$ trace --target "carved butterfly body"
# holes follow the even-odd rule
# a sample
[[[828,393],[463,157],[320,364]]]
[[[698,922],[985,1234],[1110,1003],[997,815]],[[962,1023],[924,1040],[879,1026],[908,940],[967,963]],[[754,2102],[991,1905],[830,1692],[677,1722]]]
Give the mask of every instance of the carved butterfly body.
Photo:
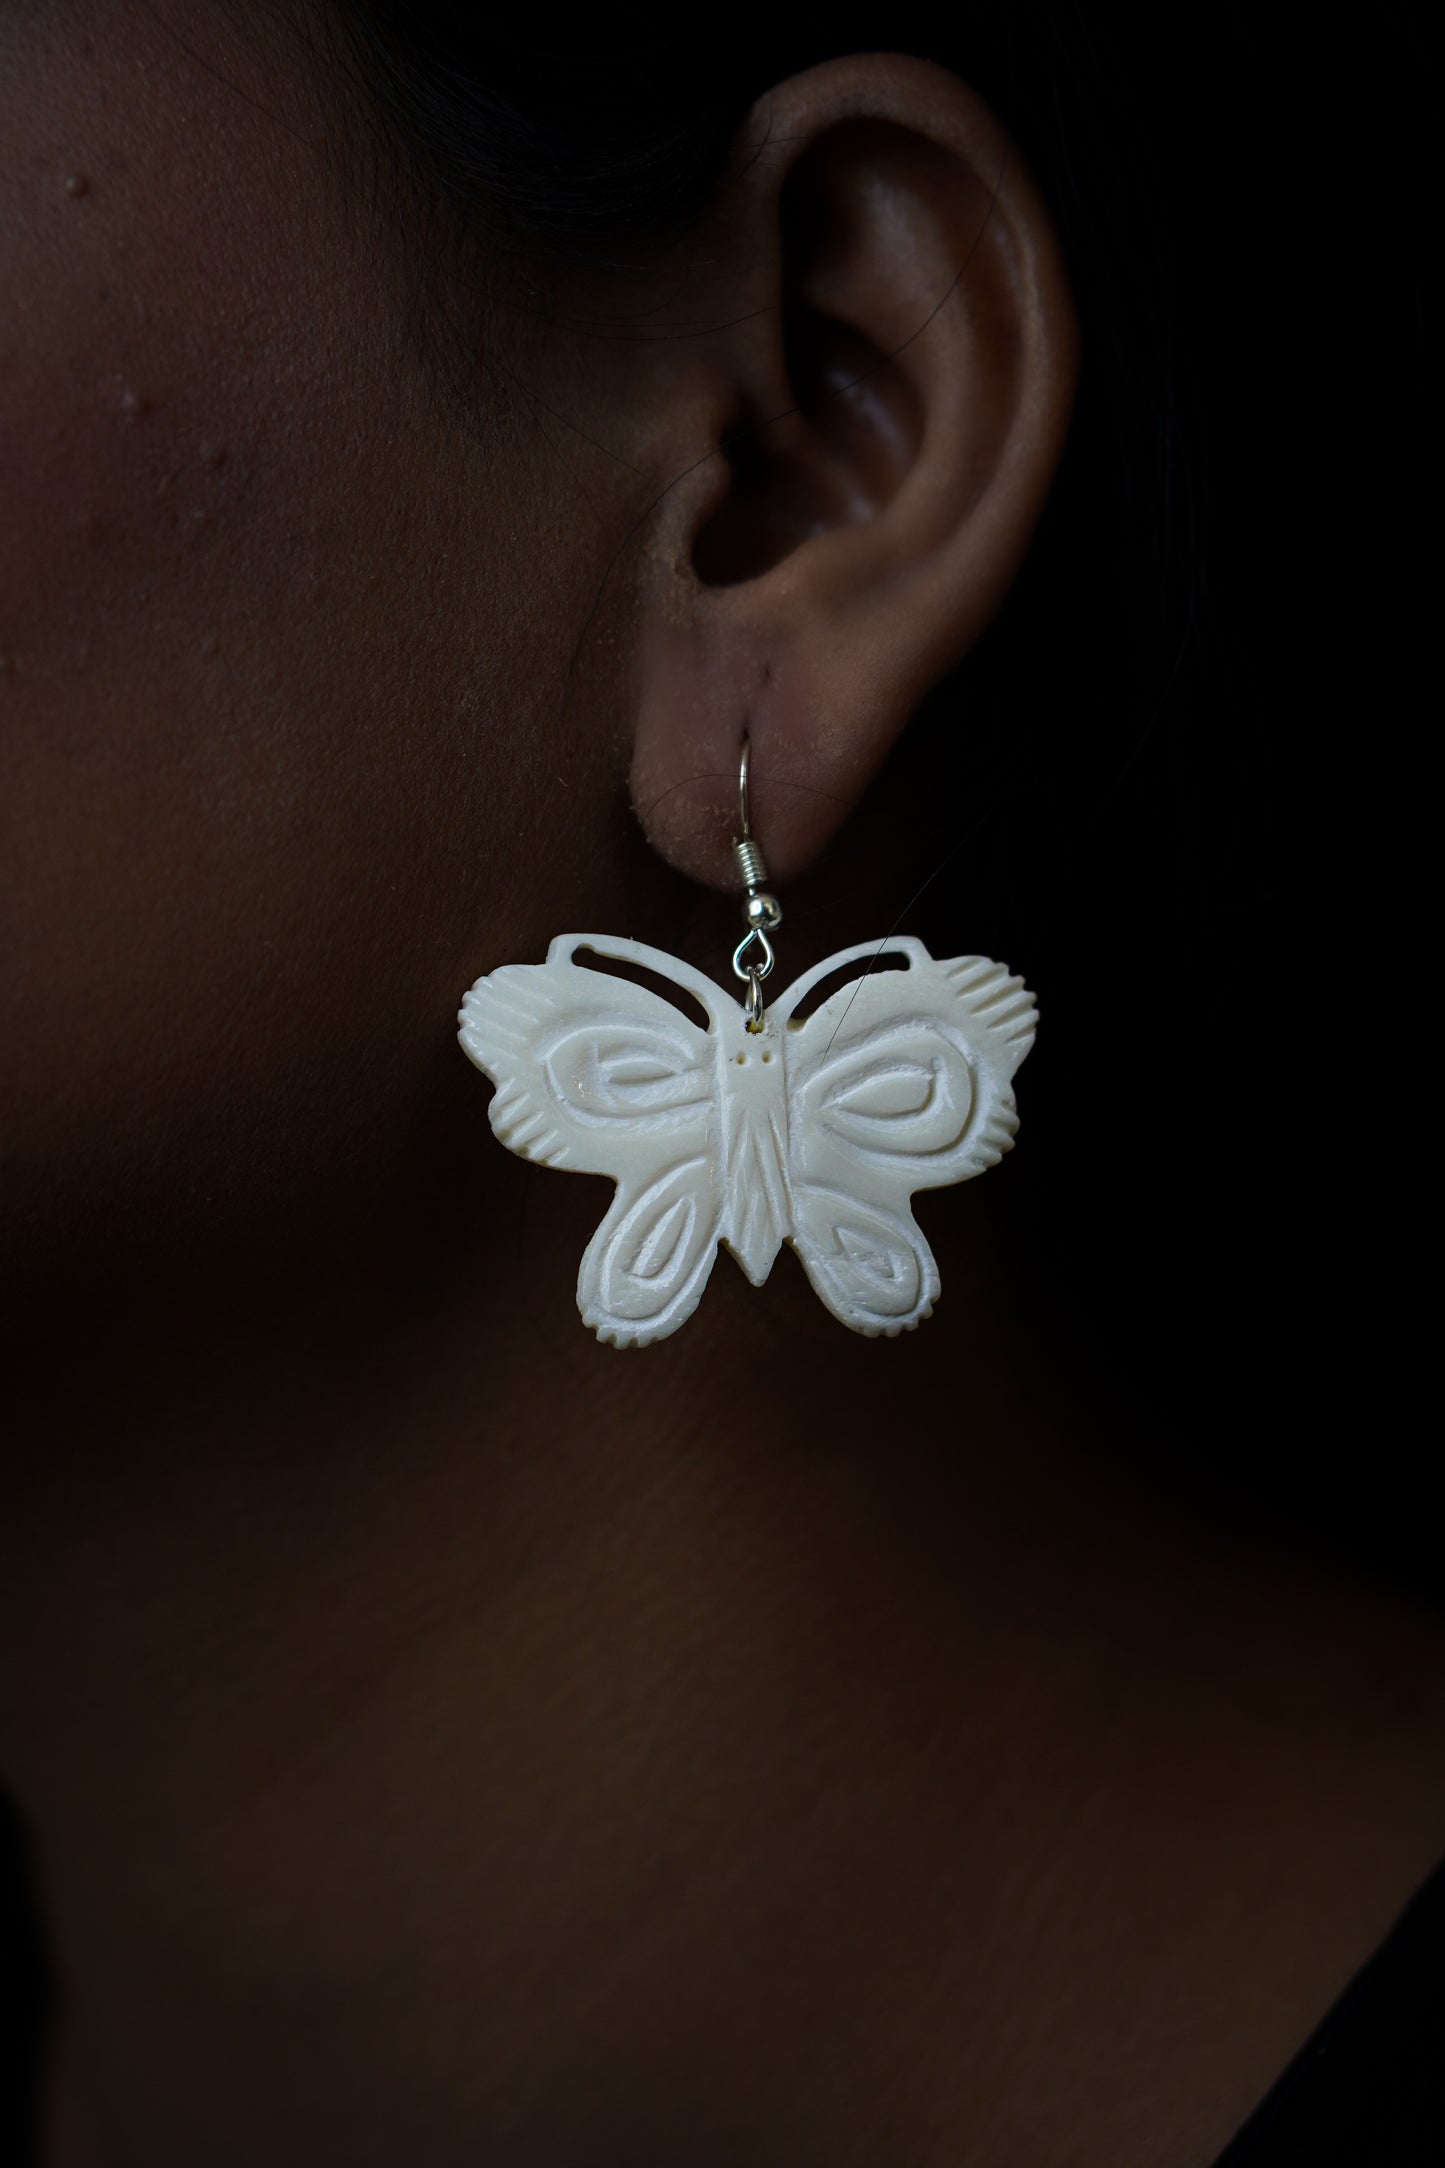
[[[674,1332],[697,1307],[722,1241],[755,1285],[765,1281],[783,1241],[793,1244],[820,1299],[840,1321],[861,1334],[894,1336],[929,1315],[940,1288],[936,1262],[907,1205],[914,1190],[953,1184],[984,1171],[1010,1149],[1018,1123],[1009,1081],[1032,1044],[1038,1015],[1022,982],[985,957],[935,961],[915,938],[863,945],[826,959],[767,1006],[760,1032],[748,1031],[744,1006],[685,963],[631,940],[576,934],[556,938],[543,966],[508,965],[479,980],[463,999],[459,1038],[470,1059],[495,1081],[491,1127],[508,1149],[542,1164],[613,1176],[618,1193],[582,1258],[577,1301],[585,1324],[615,1346],[642,1346]],[[705,1029],[648,988],[574,962],[578,949],[649,969],[697,999],[709,1020]],[[884,952],[906,958],[906,970],[866,971],[800,1021],[793,1014],[811,988],[849,963],[875,964]]]

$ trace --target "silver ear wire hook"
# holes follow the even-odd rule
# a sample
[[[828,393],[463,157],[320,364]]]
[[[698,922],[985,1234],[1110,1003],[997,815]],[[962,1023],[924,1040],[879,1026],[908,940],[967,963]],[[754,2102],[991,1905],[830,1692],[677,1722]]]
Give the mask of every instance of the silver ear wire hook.
[[[751,833],[749,795],[750,741],[745,730],[742,741],[739,776],[739,837],[734,840],[734,853],[746,893],[742,914],[747,930],[732,956],[734,973],[748,983],[747,1028],[751,1033],[762,1030],[763,1008],[761,981],[773,970],[775,957],[768,935],[782,923],[783,913],[777,898],[766,889],[767,871],[762,854]],[[756,960],[750,963],[745,959],[755,946],[759,952]]]

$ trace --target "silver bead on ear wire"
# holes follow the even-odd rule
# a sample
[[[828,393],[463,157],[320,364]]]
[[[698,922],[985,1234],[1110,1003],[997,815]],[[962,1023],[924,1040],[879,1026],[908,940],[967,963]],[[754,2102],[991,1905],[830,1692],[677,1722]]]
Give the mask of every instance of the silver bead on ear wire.
[[[751,835],[749,803],[749,740],[745,731],[742,743],[739,780],[739,817],[741,833],[732,847],[746,892],[742,915],[747,930],[734,952],[732,961],[735,974],[748,983],[747,1029],[756,1034],[763,1028],[763,1004],[761,982],[772,970],[776,959],[768,935],[782,924],[783,914],[778,898],[766,889],[767,870],[760,848]],[[746,961],[754,947],[758,952],[755,961]]]

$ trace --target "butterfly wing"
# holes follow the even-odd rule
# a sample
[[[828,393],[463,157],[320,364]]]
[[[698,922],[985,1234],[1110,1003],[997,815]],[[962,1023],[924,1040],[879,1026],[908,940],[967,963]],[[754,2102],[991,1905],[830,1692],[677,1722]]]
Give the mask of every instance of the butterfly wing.
[[[832,1314],[851,1329],[866,1335],[893,1337],[927,1318],[940,1291],[939,1274],[930,1247],[910,1213],[863,1200],[854,1189],[836,1189],[802,1180],[795,1182],[793,1197],[793,1242],[816,1293]]]
[[[795,1246],[821,1300],[840,1320],[861,1333],[894,1335],[927,1317],[940,1289],[936,1262],[907,1205],[914,1190],[957,1183],[992,1167],[1012,1144],[1018,1121],[1010,1080],[1032,1045],[1037,1019],[1031,996],[1002,966],[979,956],[935,962],[920,942],[905,939],[888,945],[908,959],[907,971],[871,972],[836,991],[808,1020],[784,1032]],[[809,986],[848,962],[877,960],[876,944],[832,957],[786,992],[780,1005],[789,1016]]]
[[[584,1253],[578,1279],[578,1306],[584,1322],[605,1342],[619,1347],[644,1346],[675,1331],[696,1309],[716,1260],[722,1220],[713,1155],[708,1150],[671,1162],[648,1184],[620,1180],[614,1201]]]
[[[578,1285],[579,1310],[600,1339],[639,1346],[675,1330],[696,1307],[716,1255],[722,1212],[716,1176],[719,1087],[715,1037],[648,988],[574,963],[578,947],[644,966],[693,993],[715,1019],[720,996],[708,981],[674,958],[627,940],[570,934],[553,941],[545,965],[507,965],[475,983],[463,1000],[458,1038],[469,1057],[497,1086],[488,1112],[493,1131],[510,1150],[547,1165],[609,1175],[618,1182],[617,1195],[583,1256]]]

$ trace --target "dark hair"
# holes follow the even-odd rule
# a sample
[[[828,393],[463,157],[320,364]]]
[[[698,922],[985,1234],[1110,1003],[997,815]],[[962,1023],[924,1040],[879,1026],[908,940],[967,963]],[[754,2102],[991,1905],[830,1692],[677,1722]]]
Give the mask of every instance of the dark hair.
[[[1298,829],[1282,793],[1310,747],[1309,699],[1377,666],[1368,596],[1362,645],[1345,654],[1333,623],[1329,669],[1313,689],[1306,675],[1321,627],[1292,623],[1293,580],[1355,488],[1355,517],[1374,509],[1385,468],[1370,466],[1362,394],[1381,343],[1410,341],[1409,221],[1351,257],[1352,193],[1370,175],[1390,199],[1412,187],[1410,132],[1346,86],[1343,55],[1281,14],[1219,0],[1199,11],[1033,0],[957,9],[789,11],[730,25],[710,52],[692,34],[619,42],[614,26],[533,40],[495,29],[492,12],[412,0],[329,0],[327,11],[418,194],[452,236],[504,262],[630,264],[686,230],[709,198],[743,115],[772,82],[833,54],[886,47],[949,64],[987,99],[1019,143],[1055,212],[1084,330],[1082,380],[1071,439],[1050,507],[1014,594],[959,673],[927,702],[869,805],[866,849],[889,823],[909,928],[1008,958],[1041,993],[1045,1033],[1022,1081],[1027,1143],[988,1207],[1027,1249],[1028,1274],[1067,1333],[1137,1397],[1167,1451],[1205,1459],[1252,1490],[1406,1559],[1410,1515],[1363,1513],[1348,1458],[1330,1459],[1301,1385],[1319,1363],[1313,1155],[1326,1152],[1315,1047],[1290,987],[1301,949],[1290,909]],[[1405,97],[1424,73],[1420,32],[1387,10],[1370,18],[1376,82]],[[1375,282],[1370,320],[1350,322],[1336,300],[1342,281],[1372,276],[1394,245],[1404,280]],[[1393,508],[1386,501],[1376,569],[1388,581]],[[445,313],[466,315],[465,270],[446,290]],[[1349,109],[1349,160],[1334,118]]]

